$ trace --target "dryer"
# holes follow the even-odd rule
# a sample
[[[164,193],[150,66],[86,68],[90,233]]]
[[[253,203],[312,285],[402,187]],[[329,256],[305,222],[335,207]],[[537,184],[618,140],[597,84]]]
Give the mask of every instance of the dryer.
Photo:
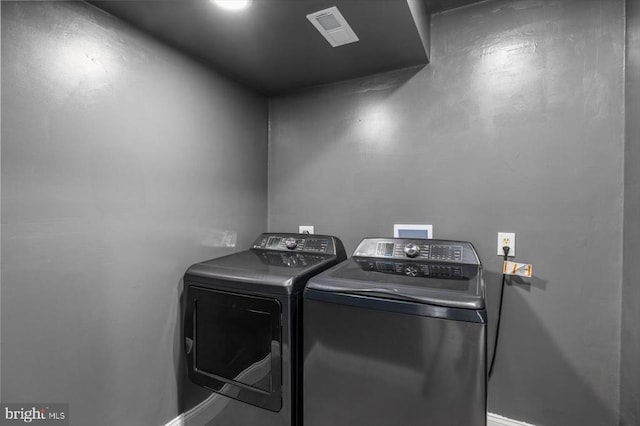
[[[362,241],[350,259],[312,278],[304,291],[304,426],[448,426],[486,426],[486,328],[485,291],[481,264],[474,247],[468,242],[424,239],[368,238]]]
[[[309,278],[345,259],[346,255],[341,240],[325,235],[267,233],[259,236],[248,250],[193,265],[185,272],[183,299],[183,336],[187,373],[183,389],[184,420],[186,425],[252,426],[295,426],[300,424],[301,384],[302,292]]]

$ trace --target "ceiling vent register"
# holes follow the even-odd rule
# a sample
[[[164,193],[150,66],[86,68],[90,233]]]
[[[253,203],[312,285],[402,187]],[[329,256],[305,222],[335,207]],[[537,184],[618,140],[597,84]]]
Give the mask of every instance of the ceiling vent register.
[[[331,45],[332,47],[336,47],[359,41],[359,39],[347,22],[336,6],[307,15],[307,18]]]

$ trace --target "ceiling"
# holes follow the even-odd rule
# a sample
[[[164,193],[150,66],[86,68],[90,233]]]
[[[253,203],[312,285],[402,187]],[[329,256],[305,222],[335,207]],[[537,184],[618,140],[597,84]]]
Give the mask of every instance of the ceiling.
[[[487,1],[485,0],[427,0],[431,13],[436,13],[443,12],[449,10],[466,6],[481,1]]]
[[[218,71],[265,95],[272,95],[310,86],[345,80],[391,70],[426,64],[429,60],[429,4],[432,12],[438,12],[472,3],[478,0],[365,0],[253,0],[249,7],[242,11],[229,11],[219,8],[209,0],[144,0],[110,1],[90,1],[90,3],[209,65]],[[336,5],[361,41],[334,48],[326,41],[307,19],[307,15]]]

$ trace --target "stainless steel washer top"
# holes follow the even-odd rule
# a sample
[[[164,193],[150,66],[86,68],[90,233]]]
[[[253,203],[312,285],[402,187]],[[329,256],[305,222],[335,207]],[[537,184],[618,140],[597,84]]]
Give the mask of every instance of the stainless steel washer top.
[[[215,285],[244,291],[251,290],[277,294],[293,294],[301,291],[310,277],[346,258],[344,248],[339,240],[332,236],[318,235],[270,233],[260,235],[252,245],[251,249],[192,265],[185,274],[185,279],[191,282],[202,282],[210,285],[213,279],[217,280]]]
[[[340,295],[367,296],[360,302],[372,308],[381,304],[374,299],[405,301],[426,306],[414,306],[398,303],[395,308],[415,312],[430,312],[431,316],[479,322],[486,322],[485,305],[485,291],[481,265],[475,249],[469,242],[425,239],[409,239],[367,238],[362,241],[356,249],[352,258],[317,276],[309,282],[307,298],[339,297]],[[334,296],[330,296],[318,292],[330,293]],[[353,299],[350,303],[359,303]]]

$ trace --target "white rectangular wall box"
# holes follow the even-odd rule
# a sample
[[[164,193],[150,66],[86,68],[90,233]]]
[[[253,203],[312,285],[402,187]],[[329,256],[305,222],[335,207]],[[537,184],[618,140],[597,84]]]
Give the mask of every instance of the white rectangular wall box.
[[[430,239],[433,238],[433,226],[429,224],[394,224],[394,238],[426,238]]]
[[[300,225],[299,228],[299,233],[302,234],[314,234],[314,225]]]

